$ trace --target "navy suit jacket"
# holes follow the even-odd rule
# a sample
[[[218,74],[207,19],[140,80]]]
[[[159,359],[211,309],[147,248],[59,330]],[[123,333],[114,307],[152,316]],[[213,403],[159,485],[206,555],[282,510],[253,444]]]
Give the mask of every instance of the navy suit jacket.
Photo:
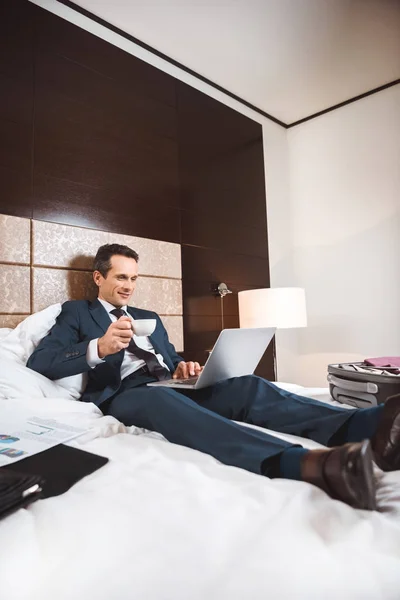
[[[89,342],[93,339],[102,337],[111,323],[108,313],[97,299],[92,303],[85,301],[69,301],[63,304],[62,310],[49,334],[42,340],[27,362],[27,366],[52,380],[87,372],[88,376],[88,383],[81,400],[92,402],[99,406],[106,400],[117,392],[121,384],[121,367],[125,350],[106,357],[103,363],[92,369],[86,361],[86,354]],[[174,346],[169,342],[168,335],[158,315],[151,311],[128,307],[129,314],[135,319],[144,319],[155,318],[157,324],[154,332],[149,338],[155,351],[162,355],[167,366],[173,372],[179,362],[183,360],[176,352]],[[144,382],[138,378],[138,385]]]

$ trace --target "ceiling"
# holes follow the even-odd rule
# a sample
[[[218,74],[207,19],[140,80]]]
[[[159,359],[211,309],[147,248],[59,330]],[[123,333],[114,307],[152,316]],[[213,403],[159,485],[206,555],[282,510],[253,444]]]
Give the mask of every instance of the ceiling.
[[[400,78],[400,0],[73,0],[77,4],[186,66],[283,122],[289,124],[390,82]]]

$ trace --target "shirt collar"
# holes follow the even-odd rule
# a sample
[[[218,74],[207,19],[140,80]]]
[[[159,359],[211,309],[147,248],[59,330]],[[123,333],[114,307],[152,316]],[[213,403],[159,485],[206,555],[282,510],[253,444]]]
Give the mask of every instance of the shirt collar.
[[[102,299],[98,298],[99,301],[108,313],[109,313],[116,308],[115,306],[108,302]],[[120,308],[126,312],[128,315],[127,309],[127,305],[119,307]]]

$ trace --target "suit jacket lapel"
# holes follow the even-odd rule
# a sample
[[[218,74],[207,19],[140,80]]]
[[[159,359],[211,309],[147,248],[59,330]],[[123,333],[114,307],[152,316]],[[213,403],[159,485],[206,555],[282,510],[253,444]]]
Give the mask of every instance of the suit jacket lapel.
[[[107,312],[99,301],[96,298],[89,307],[89,309],[93,318],[99,326],[103,331],[105,333],[110,325],[111,321],[110,317],[109,317]]]

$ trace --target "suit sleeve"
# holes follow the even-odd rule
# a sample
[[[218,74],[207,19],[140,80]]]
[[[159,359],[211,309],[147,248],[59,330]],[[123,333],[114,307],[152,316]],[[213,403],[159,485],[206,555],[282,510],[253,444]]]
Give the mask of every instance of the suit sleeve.
[[[55,324],[47,336],[43,338],[36,349],[28,360],[27,366],[52,380],[82,373],[91,370],[86,359],[86,352],[90,340],[81,341],[78,311],[75,302],[66,302],[63,306],[62,310]]]
[[[164,345],[167,350],[169,357],[173,364],[175,369],[177,367],[178,363],[184,360],[181,356],[178,355],[173,344],[169,340],[168,334],[159,316],[155,313],[154,313],[157,319],[158,324],[161,328],[163,332],[164,340]]]

